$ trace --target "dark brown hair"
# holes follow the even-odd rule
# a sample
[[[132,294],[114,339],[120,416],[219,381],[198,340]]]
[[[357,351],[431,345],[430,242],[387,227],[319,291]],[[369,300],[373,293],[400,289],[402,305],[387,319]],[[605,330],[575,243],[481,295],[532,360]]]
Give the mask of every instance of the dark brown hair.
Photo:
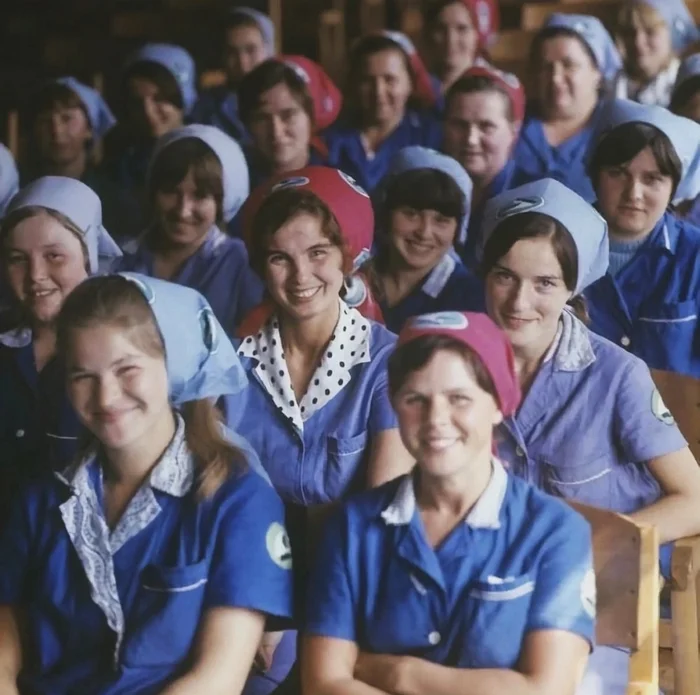
[[[223,224],[223,199],[224,195],[223,176],[223,167],[217,155],[205,142],[195,137],[186,137],[175,141],[165,147],[157,156],[152,165],[148,181],[149,189],[149,198],[152,203],[157,192],[170,190],[180,184],[191,171],[198,195],[203,196],[211,195],[216,202],[217,214],[217,224]]]
[[[669,107],[669,110],[677,114],[686,104],[700,89],[700,75],[694,75],[685,80],[674,90]]]
[[[89,116],[84,104],[78,95],[69,86],[56,82],[48,82],[30,94],[23,108],[23,120],[28,128],[33,128],[36,120],[40,114],[61,109],[67,109],[80,108],[85,116],[88,127],[91,127]]]
[[[560,37],[564,37],[576,39],[580,44],[589,58],[594,68],[600,72],[600,68],[596,57],[591,48],[576,31],[567,27],[556,26],[545,27],[538,31],[533,40],[530,48],[529,61],[532,66],[537,65],[541,58],[542,47],[545,41]]]
[[[574,240],[568,230],[557,220],[547,215],[536,212],[526,212],[505,218],[491,233],[484,247],[480,271],[484,278],[518,241],[525,239],[542,238],[549,239],[556,257],[561,267],[564,282],[567,289],[572,292],[576,289],[579,271],[578,254]],[[588,316],[583,295],[576,295],[567,302],[581,321],[588,322]]]
[[[129,96],[128,82],[133,78],[141,78],[149,81],[156,85],[159,95],[159,99],[167,102],[180,110],[184,110],[184,103],[181,90],[175,77],[169,70],[159,63],[147,60],[141,60],[129,66],[123,77],[124,102],[128,102]]]
[[[57,323],[57,353],[64,358],[71,350],[74,331],[101,325],[112,326],[127,332],[132,343],[148,355],[165,359],[165,346],[154,315],[146,299],[136,284],[119,275],[92,277],[74,289],[63,304]],[[197,469],[197,495],[200,500],[211,498],[234,471],[246,469],[246,456],[225,438],[221,424],[221,416],[210,399],[203,399],[186,403],[182,408],[187,444],[193,455]],[[83,455],[99,445],[91,435],[86,440],[81,448]]]
[[[467,75],[460,78],[451,85],[447,91],[444,98],[445,105],[444,106],[443,119],[449,110],[453,99],[462,94],[483,93],[492,93],[497,94],[504,99],[506,117],[510,123],[514,123],[515,117],[512,101],[510,97],[502,86],[495,80],[484,75]]]
[[[462,357],[471,370],[479,387],[491,395],[497,404],[499,403],[498,395],[492,379],[482,360],[475,351],[460,341],[452,337],[444,335],[424,335],[399,346],[390,356],[388,362],[388,377],[390,397],[393,399],[401,388],[410,374],[423,368],[439,350],[447,350],[455,353]]]
[[[293,68],[278,59],[273,58],[264,61],[243,78],[238,88],[238,99],[239,113],[243,123],[249,126],[255,112],[259,107],[262,95],[279,84],[286,85],[294,99],[298,102],[309,117],[313,128],[314,120],[314,107],[312,98],[303,79],[297,74]]]
[[[428,3],[423,12],[425,29],[429,31],[443,10],[453,4],[464,5],[460,0],[434,0]],[[473,14],[468,10],[469,15],[473,22]],[[474,31],[478,28],[474,26]]]

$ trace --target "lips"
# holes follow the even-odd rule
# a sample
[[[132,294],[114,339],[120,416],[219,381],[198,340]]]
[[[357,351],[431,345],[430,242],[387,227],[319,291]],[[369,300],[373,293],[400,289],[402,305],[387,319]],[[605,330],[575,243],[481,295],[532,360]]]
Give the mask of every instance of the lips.
[[[306,301],[314,297],[322,289],[320,286],[315,288],[311,288],[300,290],[295,290],[289,291],[289,295],[294,299],[300,301]]]
[[[33,300],[40,300],[45,298],[53,294],[58,291],[55,289],[40,289],[32,289],[27,292],[27,297]]]

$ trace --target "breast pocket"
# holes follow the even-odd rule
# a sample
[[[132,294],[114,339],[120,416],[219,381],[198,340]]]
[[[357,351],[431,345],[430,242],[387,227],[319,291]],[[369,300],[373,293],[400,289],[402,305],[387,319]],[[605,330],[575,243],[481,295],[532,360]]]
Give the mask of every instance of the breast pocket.
[[[543,472],[543,485],[546,492],[556,496],[602,507],[609,507],[612,493],[613,471],[613,462],[607,457],[601,456],[591,461],[567,466],[568,462],[559,462],[555,463],[550,460],[540,460]]]
[[[698,306],[695,300],[658,305],[641,310],[636,322],[633,346],[634,352],[652,367],[680,372],[688,372],[693,359],[694,346],[697,327],[697,316]]]
[[[493,578],[475,581],[469,588],[465,603],[468,631],[463,649],[467,656],[460,659],[459,667],[484,668],[512,668],[518,660],[526,630],[532,595],[535,585],[534,579],[528,574],[503,579],[496,583]]]
[[[334,501],[359,488],[361,484],[360,469],[364,460],[368,443],[368,435],[366,431],[352,437],[327,436],[327,457],[326,468],[324,472],[324,491],[329,501]]]
[[[124,649],[124,660],[127,664],[143,666],[174,664],[184,659],[190,650],[200,622],[208,577],[209,561],[203,561],[192,565],[181,567],[148,566],[143,570],[133,609],[126,617],[127,631]]]

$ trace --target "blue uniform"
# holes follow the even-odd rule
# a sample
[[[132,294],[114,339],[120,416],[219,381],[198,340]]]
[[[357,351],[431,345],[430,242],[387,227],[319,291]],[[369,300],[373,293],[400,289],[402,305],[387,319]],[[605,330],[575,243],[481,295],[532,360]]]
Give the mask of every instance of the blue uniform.
[[[328,525],[309,586],[305,632],[355,642],[362,652],[408,655],[455,668],[516,668],[526,634],[538,630],[567,630],[594,641],[595,592],[590,529],[584,519],[566,505],[505,472],[501,463],[494,459],[492,479],[471,511],[435,549],[428,542],[416,503],[413,476],[403,476],[348,501]]]
[[[667,213],[662,218],[641,247],[627,264],[614,277],[608,273],[585,291],[589,306],[592,329],[641,358],[652,368],[667,370],[700,377],[700,334],[697,315],[700,307],[700,229]]]
[[[600,110],[599,105],[591,116],[587,125],[580,131],[556,147],[551,146],[546,139],[542,121],[531,114],[527,115],[522,127],[519,138],[513,153],[513,158],[519,171],[512,187],[547,177],[552,178],[564,184],[589,202],[596,200],[592,185],[586,171],[586,157],[595,133],[595,129]]]
[[[238,109],[238,97],[236,92],[225,85],[220,85],[202,92],[192,111],[190,118],[192,122],[215,126],[220,129],[243,145],[249,143],[250,137],[244,125],[240,119]]]
[[[362,142],[360,131],[356,128],[338,123],[323,132],[323,136],[329,149],[328,165],[340,169],[354,178],[361,187],[370,192],[375,188],[388,171],[392,157],[400,150],[410,145],[419,145],[439,149],[441,142],[441,132],[440,123],[432,112],[426,111],[421,112],[409,110],[396,128],[380,145],[376,152],[368,154]]]
[[[283,520],[283,507],[273,489],[254,472],[234,473],[209,500],[196,499],[195,463],[184,442],[184,424],[181,418],[173,441],[114,529],[109,529],[104,517],[102,494],[102,466],[94,457],[68,470],[60,477],[49,477],[26,491],[0,541],[0,603],[26,607],[29,650],[24,653],[24,668],[19,680],[20,691],[44,695],[83,693],[144,695],[161,692],[167,683],[183,673],[204,613],[215,606],[243,608],[283,619],[290,618],[292,605],[291,557]]]
[[[483,282],[450,254],[445,254],[421,284],[394,306],[389,307],[385,301],[381,303],[382,314],[387,328],[396,333],[400,331],[407,319],[414,316],[442,311],[485,311]]]
[[[228,237],[216,226],[209,231],[204,243],[183,265],[171,281],[196,289],[208,300],[216,316],[228,334],[233,335],[236,327],[249,311],[262,300],[262,282],[249,266],[245,246],[241,240]],[[117,265],[116,270],[138,272],[153,277],[154,256],[144,239],[135,252],[124,256]]]

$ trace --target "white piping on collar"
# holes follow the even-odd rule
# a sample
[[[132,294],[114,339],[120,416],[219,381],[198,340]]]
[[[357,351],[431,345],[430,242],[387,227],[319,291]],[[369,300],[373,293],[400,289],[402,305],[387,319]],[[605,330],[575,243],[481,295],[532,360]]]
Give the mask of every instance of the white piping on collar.
[[[457,262],[449,253],[445,253],[430,273],[422,286],[422,292],[436,300],[440,294],[444,289],[456,267]]]

